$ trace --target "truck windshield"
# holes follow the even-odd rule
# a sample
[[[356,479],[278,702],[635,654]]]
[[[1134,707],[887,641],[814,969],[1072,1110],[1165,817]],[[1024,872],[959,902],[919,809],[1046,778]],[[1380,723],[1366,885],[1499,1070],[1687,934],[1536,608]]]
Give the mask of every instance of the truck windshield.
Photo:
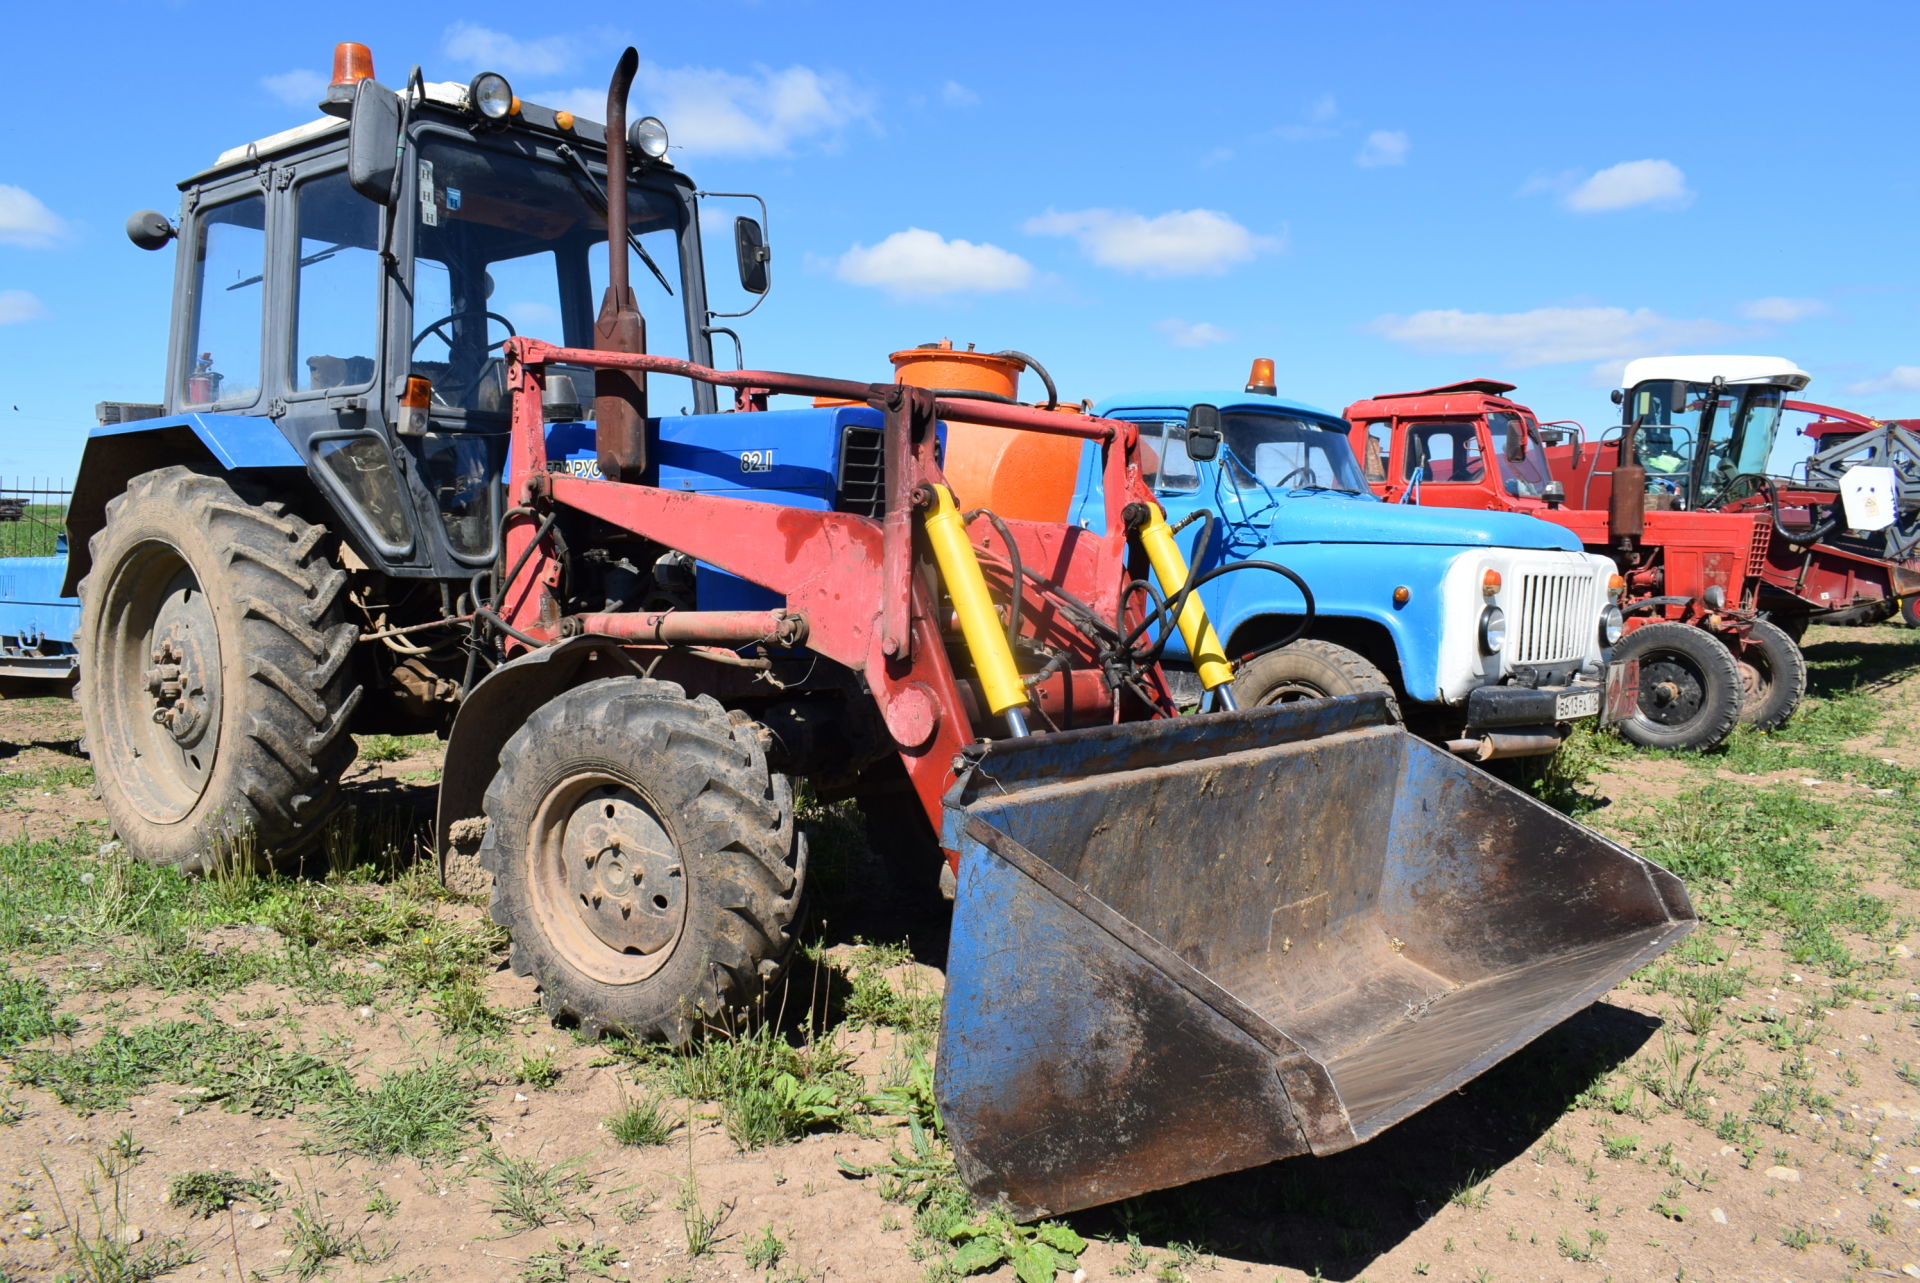
[[[1222,471],[1239,490],[1326,490],[1360,494],[1368,493],[1345,432],[1307,419],[1245,411],[1222,414]]]
[[[1540,497],[1550,477],[1542,446],[1536,437],[1537,427],[1531,417],[1504,412],[1494,412],[1487,415],[1493,450],[1506,494],[1517,497]]]
[[[1627,404],[1628,422],[1644,418],[1637,449],[1651,485],[1685,495],[1690,493],[1695,461],[1700,451],[1706,452],[1700,494],[1690,497],[1693,508],[1717,506],[1736,476],[1764,473],[1780,423],[1786,388],[1764,385],[1730,386],[1715,390],[1710,384],[1662,380],[1636,385]],[[1708,405],[1715,407],[1704,442],[1699,438]]]
[[[571,346],[592,347],[597,298],[593,262],[605,259],[606,229],[599,198],[584,175],[511,136],[484,144],[430,133],[421,137],[417,155],[411,372],[432,380],[434,417],[504,414],[508,400],[502,344],[516,333]],[[686,354],[677,243],[685,212],[671,194],[636,184],[629,186],[630,227],[667,279],[665,287],[638,261],[633,269],[634,292],[649,323],[649,350]],[[588,379],[579,394],[592,395]]]

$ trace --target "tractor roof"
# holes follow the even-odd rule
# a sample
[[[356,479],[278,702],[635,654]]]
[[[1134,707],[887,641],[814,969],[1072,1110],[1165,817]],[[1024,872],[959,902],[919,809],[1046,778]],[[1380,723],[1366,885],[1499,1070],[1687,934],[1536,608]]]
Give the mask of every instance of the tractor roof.
[[[1707,384],[1718,376],[1730,385],[1771,384],[1798,390],[1808,385],[1812,376],[1789,360],[1777,357],[1733,355],[1695,355],[1640,358],[1627,363],[1620,385],[1629,390],[1644,382],[1661,380]]]
[[[1271,411],[1326,420],[1332,425],[1341,422],[1338,415],[1318,407],[1284,398],[1235,390],[1203,390],[1157,391],[1103,399],[1093,409],[1097,417],[1136,417],[1143,414],[1167,412],[1183,416],[1194,404],[1214,404],[1223,411]]]
[[[1472,393],[1501,396],[1516,389],[1517,385],[1493,379],[1472,379],[1416,391],[1378,394],[1368,399],[1376,401],[1406,399],[1430,396],[1440,396],[1457,393]]]

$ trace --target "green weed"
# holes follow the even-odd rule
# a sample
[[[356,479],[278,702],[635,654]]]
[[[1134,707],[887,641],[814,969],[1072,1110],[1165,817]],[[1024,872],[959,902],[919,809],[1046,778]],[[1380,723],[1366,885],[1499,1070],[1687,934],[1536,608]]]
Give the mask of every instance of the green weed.
[[[368,1242],[365,1236],[366,1220],[356,1229],[348,1229],[343,1222],[327,1215],[316,1194],[305,1203],[291,1209],[284,1239],[290,1252],[285,1270],[304,1282],[330,1272],[332,1262],[339,1259],[362,1265],[376,1264],[393,1255],[393,1244],[385,1242]]]
[[[555,1164],[542,1164],[533,1159],[508,1156],[495,1151],[486,1157],[484,1170],[496,1189],[491,1210],[500,1216],[510,1231],[532,1229],[552,1222],[570,1220],[567,1197],[588,1193],[592,1181],[579,1170],[582,1161],[578,1158]]]
[[[574,1280],[590,1278],[605,1279],[614,1277],[614,1267],[619,1257],[618,1249],[609,1244],[555,1238],[549,1251],[536,1254],[529,1258],[519,1277],[519,1283],[570,1283]]]
[[[7,973],[0,973],[0,1053],[59,1034],[70,1035],[79,1027],[73,1015],[57,1012],[49,987],[37,977],[16,977]]]
[[[187,1171],[172,1177],[168,1186],[167,1201],[169,1205],[189,1212],[199,1218],[208,1218],[225,1209],[235,1201],[248,1201],[265,1206],[275,1200],[273,1180],[263,1176],[248,1178],[227,1170]]]
[[[637,1099],[624,1099],[621,1108],[605,1120],[606,1129],[617,1143],[628,1146],[652,1146],[664,1143],[672,1134],[675,1124],[664,1112],[662,1099],[656,1095],[646,1094]]]
[[[424,1162],[449,1156],[470,1140],[477,1120],[476,1085],[458,1065],[444,1061],[431,1061],[419,1066],[395,1070],[381,1077],[372,1089],[346,1085],[322,1105],[316,1118],[322,1133],[340,1151],[378,1159],[403,1154]]]

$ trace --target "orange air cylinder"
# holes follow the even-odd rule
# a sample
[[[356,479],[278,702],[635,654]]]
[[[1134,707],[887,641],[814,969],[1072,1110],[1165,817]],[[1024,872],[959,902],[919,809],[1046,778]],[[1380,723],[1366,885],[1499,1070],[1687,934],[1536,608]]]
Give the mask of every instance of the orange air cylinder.
[[[1060,524],[1066,520],[1075,486],[1082,444],[1077,438],[948,421],[943,470],[959,505],[964,509],[984,507],[1003,517]],[[954,348],[949,340],[927,345],[890,354],[898,383],[913,386],[986,392],[1013,399],[1024,364],[1014,358]],[[1081,413],[1079,405],[1061,403],[1061,412]]]

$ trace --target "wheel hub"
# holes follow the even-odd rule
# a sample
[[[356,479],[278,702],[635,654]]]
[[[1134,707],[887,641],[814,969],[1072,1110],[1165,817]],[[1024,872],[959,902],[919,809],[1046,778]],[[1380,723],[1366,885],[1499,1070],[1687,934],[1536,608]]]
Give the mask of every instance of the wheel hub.
[[[676,843],[647,807],[622,786],[593,788],[580,797],[563,820],[565,831],[559,852],[568,898],[581,925],[602,944],[622,954],[650,956],[670,947],[678,937],[685,915],[685,876]]]
[[[193,633],[182,620],[175,618],[162,632],[157,631],[151,654],[152,664],[143,674],[145,686],[153,701],[152,720],[165,728],[174,742],[184,749],[198,745],[211,725],[213,706],[206,679],[207,661]]]
[[[1652,720],[1666,726],[1682,725],[1699,714],[1706,696],[1700,675],[1671,659],[1642,660],[1642,711]]]

